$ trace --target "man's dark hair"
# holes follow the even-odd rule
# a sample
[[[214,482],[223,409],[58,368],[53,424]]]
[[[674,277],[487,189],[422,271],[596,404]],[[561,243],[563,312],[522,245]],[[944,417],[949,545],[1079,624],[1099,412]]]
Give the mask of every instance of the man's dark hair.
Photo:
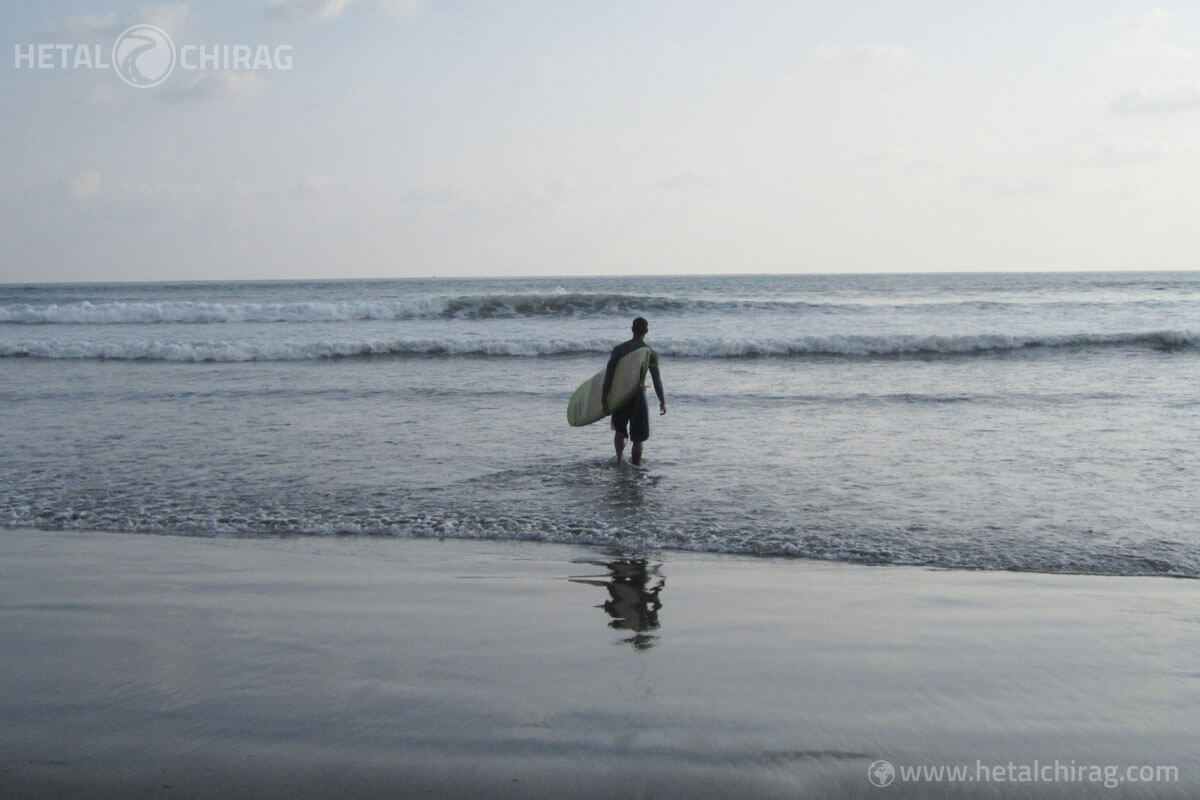
[[[632,326],[632,330],[635,336],[644,336],[648,330],[648,321],[644,318],[639,316],[633,320]]]

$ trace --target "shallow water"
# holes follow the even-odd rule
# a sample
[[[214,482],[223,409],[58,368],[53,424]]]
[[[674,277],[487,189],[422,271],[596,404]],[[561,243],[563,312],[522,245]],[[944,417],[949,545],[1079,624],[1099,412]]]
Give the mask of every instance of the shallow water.
[[[1191,481],[1200,466],[1194,378],[1200,362],[1200,274],[795,276],[0,287],[0,525],[251,535],[355,533],[552,540],[636,549],[670,548],[968,568],[1200,576],[1199,505]],[[597,370],[637,313],[651,319],[649,343],[661,353],[670,413],[654,418],[643,470],[613,466],[610,434],[602,423],[578,430],[565,424],[565,404],[573,388]]]

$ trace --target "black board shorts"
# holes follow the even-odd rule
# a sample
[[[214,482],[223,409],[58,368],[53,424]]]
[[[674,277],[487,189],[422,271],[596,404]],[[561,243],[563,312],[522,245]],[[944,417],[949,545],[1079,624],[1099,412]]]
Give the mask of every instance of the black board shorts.
[[[630,439],[634,442],[645,442],[649,437],[649,415],[644,390],[637,392],[626,404],[612,413],[612,429],[626,438]]]

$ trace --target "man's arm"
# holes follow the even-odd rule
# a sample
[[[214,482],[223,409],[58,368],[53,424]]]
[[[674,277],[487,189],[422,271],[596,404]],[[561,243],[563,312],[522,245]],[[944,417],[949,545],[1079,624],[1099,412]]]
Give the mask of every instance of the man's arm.
[[[652,350],[650,359],[649,368],[654,388],[659,401],[661,415],[666,413],[665,397],[660,373],[657,353]]]

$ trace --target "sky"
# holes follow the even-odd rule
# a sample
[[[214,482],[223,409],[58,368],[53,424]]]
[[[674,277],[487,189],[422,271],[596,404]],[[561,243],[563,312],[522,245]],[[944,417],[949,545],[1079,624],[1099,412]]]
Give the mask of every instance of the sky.
[[[1,15],[0,282],[544,275],[1158,269],[1200,269],[1200,237],[1193,234],[1200,197],[1200,7],[1100,0],[754,2],[452,0],[253,0],[161,3],[6,0]],[[195,54],[243,46],[258,59],[237,69],[199,63]],[[154,25],[170,39],[133,55],[123,30]],[[132,86],[109,64],[116,58],[161,83]]]

